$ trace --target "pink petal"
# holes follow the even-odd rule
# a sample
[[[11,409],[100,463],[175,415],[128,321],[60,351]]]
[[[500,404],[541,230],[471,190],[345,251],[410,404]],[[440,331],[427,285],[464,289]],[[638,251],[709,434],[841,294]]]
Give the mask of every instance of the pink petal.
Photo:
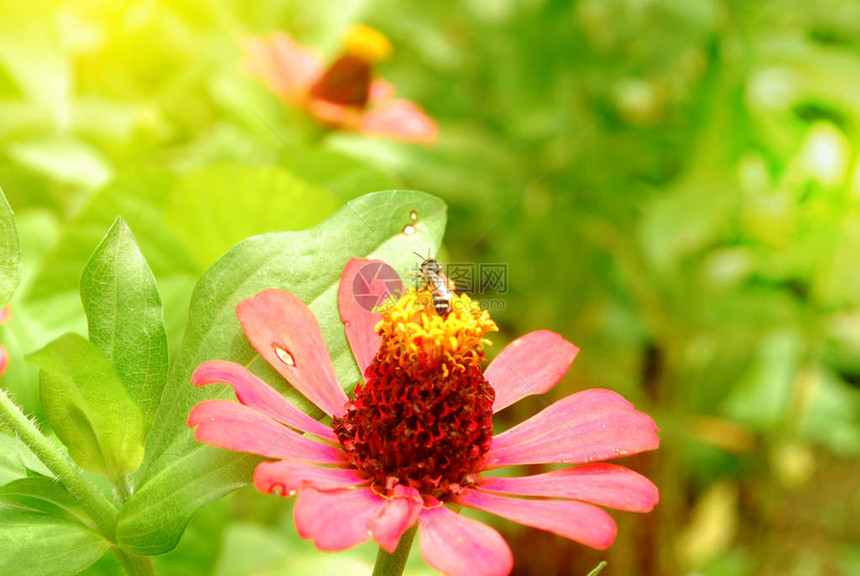
[[[368,135],[384,137],[403,141],[432,142],[436,140],[438,130],[434,121],[412,102],[405,100],[393,100],[381,104],[369,110],[361,120],[360,130]]]
[[[419,519],[419,534],[421,555],[428,564],[447,576],[503,576],[509,574],[513,565],[513,558],[510,548],[498,532],[491,527],[453,512],[444,506],[422,510]]]
[[[316,98],[311,98],[305,104],[305,109],[323,123],[338,128],[349,130],[357,130],[361,124],[361,120],[365,113],[364,110],[351,106],[339,104]]]
[[[322,56],[312,48],[302,46],[294,42],[290,36],[281,32],[276,32],[267,38],[251,37],[245,38],[242,43],[243,55],[241,66],[243,72],[262,81],[268,88],[283,98],[295,101],[304,97],[310,86],[322,72]]]
[[[313,488],[321,490],[330,490],[356,487],[369,483],[369,479],[353,468],[333,468],[284,460],[273,462],[261,462],[256,468],[254,474],[254,484],[260,492],[266,494],[271,492],[276,488],[280,488],[282,496],[288,496],[305,488]]]
[[[209,400],[194,406],[189,414],[188,423],[190,427],[197,426],[193,436],[200,441],[216,446],[240,452],[252,453],[271,458],[278,458],[330,464],[344,464],[345,456],[341,450],[301,435],[253,409],[238,403],[226,400]]]
[[[382,304],[392,295],[402,292],[403,287],[401,279],[394,269],[380,260],[352,259],[346,264],[340,282],[338,294],[338,303],[341,319],[344,324],[347,337],[361,374],[364,374],[365,370],[379,349],[381,338],[374,330],[382,315],[372,310]]]
[[[218,360],[202,363],[192,374],[191,381],[196,387],[214,383],[226,383],[234,388],[238,401],[282,423],[303,432],[307,432],[328,440],[338,441],[332,429],[322,424],[301,411],[275,390],[244,367],[234,362]]]
[[[390,83],[382,79],[376,79],[371,81],[368,98],[369,104],[379,104],[392,99],[394,95],[394,88]]]
[[[0,309],[0,325],[4,324],[11,319],[11,309],[8,305]]]
[[[297,297],[281,289],[268,289],[240,302],[237,307],[237,315],[247,337],[257,352],[300,392],[330,416],[338,416],[343,414],[347,396],[338,384],[332,363],[315,317],[308,307]]]
[[[419,492],[413,488],[397,485],[394,494],[379,510],[378,513],[369,519],[368,527],[374,540],[384,549],[391,553],[395,551],[403,533],[416,523],[422,508],[423,501]]]
[[[307,539],[313,539],[317,549],[332,551],[343,550],[364,542],[371,538],[367,523],[387,501],[376,494],[369,488],[349,489],[330,491],[318,491],[312,488],[306,488],[299,493],[294,510],[294,519],[300,536]]]
[[[545,330],[541,330],[526,334],[505,347],[486,369],[485,376],[496,392],[493,408],[493,413],[498,412],[528,395],[541,394],[552,388],[565,374],[579,351],[578,347],[565,340],[558,334]]]
[[[555,462],[576,464],[600,461],[633,454],[658,448],[659,442],[656,425],[651,417],[634,409],[632,404],[615,392],[602,389],[591,389],[574,394],[554,403],[533,417],[505,432],[494,437],[490,448],[485,457],[485,468],[493,468],[506,465]]]
[[[0,376],[2,376],[5,372],[8,364],[9,356],[6,348],[0,343]]]
[[[531,500],[498,496],[476,490],[468,489],[456,498],[457,502],[469,507],[485,511],[525,525],[548,531],[598,549],[604,549],[611,545],[615,538],[617,530],[616,524],[604,510],[593,505],[581,502],[568,500]]]
[[[577,499],[617,509],[636,512],[650,512],[659,500],[658,488],[645,477],[627,468],[618,465],[601,463],[574,467],[526,477],[500,478],[481,477],[479,487],[481,491],[515,495]]]

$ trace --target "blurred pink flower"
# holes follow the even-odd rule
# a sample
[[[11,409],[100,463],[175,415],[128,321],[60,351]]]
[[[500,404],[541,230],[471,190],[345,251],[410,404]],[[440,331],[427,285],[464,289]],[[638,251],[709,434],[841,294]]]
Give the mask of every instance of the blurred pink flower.
[[[266,37],[249,37],[244,40],[242,68],[245,73],[260,80],[271,90],[283,99],[304,109],[322,123],[340,129],[362,132],[368,135],[405,141],[432,142],[437,138],[437,125],[415,104],[405,99],[395,99],[393,87],[386,81],[372,78],[372,58],[363,53],[344,54],[326,69],[321,54],[314,48],[300,45],[284,32],[276,32]]]
[[[0,377],[5,373],[8,363],[9,358],[7,349],[0,343]],[[11,310],[8,305],[0,310],[0,325],[4,324],[9,321],[11,314]]]
[[[427,563],[446,575],[480,576],[509,574],[513,561],[511,550],[495,529],[452,511],[445,503],[478,509],[603,550],[616,536],[616,522],[598,505],[634,512],[650,512],[658,500],[658,489],[647,478],[627,468],[602,461],[658,448],[656,423],[613,390],[589,389],[563,398],[517,426],[493,436],[491,416],[524,397],[550,390],[567,371],[579,349],[549,330],[529,333],[506,346],[484,371],[477,363],[483,359],[483,332],[496,329],[488,314],[469,305],[468,296],[455,295],[456,304],[444,318],[434,311],[432,298],[417,308],[423,293],[411,290],[381,315],[368,311],[367,296],[394,292],[389,282],[379,280],[397,275],[382,262],[352,259],[345,267],[339,286],[338,303],[350,347],[364,378],[351,401],[339,385],[315,316],[299,298],[283,290],[268,289],[238,303],[237,316],[252,346],[288,381],[332,419],[332,428],[310,417],[241,365],[218,359],[201,364],[191,378],[196,387],[220,382],[232,385],[239,402],[211,399],[194,406],[187,421],[198,441],[275,460],[258,464],[253,479],[259,492],[297,497],[294,515],[299,535],[313,540],[320,550],[343,550],[371,539],[393,553],[403,533],[417,522],[420,552]],[[512,465],[563,463],[577,466],[529,476],[487,477],[482,472]],[[363,273],[375,265],[373,276]]]

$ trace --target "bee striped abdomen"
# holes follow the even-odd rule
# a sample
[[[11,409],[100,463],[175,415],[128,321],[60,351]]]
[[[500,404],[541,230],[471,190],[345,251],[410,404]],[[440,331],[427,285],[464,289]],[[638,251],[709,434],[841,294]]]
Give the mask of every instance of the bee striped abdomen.
[[[440,264],[434,258],[427,258],[422,263],[420,270],[421,276],[423,280],[423,288],[428,291],[432,292],[434,309],[439,315],[443,317],[450,313],[453,287],[450,281],[444,273]]]
[[[436,294],[435,293],[433,299],[435,311],[441,316],[445,316],[450,310],[450,303],[451,297],[449,294],[447,297]]]

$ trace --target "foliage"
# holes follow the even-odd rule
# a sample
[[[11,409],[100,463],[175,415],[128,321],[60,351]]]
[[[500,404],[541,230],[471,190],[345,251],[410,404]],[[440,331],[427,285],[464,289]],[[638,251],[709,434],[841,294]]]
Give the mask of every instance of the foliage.
[[[382,0],[240,3],[233,0],[124,3],[33,0],[24,9],[0,2],[0,239],[0,301],[11,303],[12,319],[0,332],[11,359],[1,385],[85,471],[83,476],[118,507],[115,540],[107,539],[15,435],[0,433],[0,572],[117,574],[122,568],[108,551],[116,541],[129,554],[159,554],[155,568],[167,575],[367,571],[373,550],[323,557],[298,538],[289,521],[289,505],[242,490],[255,460],[195,444],[184,422],[189,406],[220,391],[194,389],[187,380],[196,363],[217,357],[239,361],[302,402],[245,344],[233,312],[237,300],[272,285],[302,296],[318,316],[342,383],[357,380],[332,299],[338,274],[348,257],[381,256],[407,276],[418,253],[438,250],[450,208],[442,262],[506,265],[506,285],[481,293],[502,329],[493,348],[530,329],[552,328],[583,350],[558,389],[510,409],[512,423],[577,388],[616,389],[656,416],[663,443],[657,455],[630,463],[660,485],[662,502],[653,516],[621,518],[618,542],[606,553],[570,552],[569,542],[498,523],[515,550],[516,574],[586,574],[605,558],[612,574],[854,574],[860,566],[858,499],[851,489],[860,479],[860,75],[860,9],[855,2],[611,0],[436,3]],[[434,147],[394,143],[325,129],[239,72],[240,38],[281,28],[335,56],[343,25],[358,20],[385,31],[396,50],[379,72],[439,122],[440,140]],[[417,234],[402,234],[412,209],[419,213]]]

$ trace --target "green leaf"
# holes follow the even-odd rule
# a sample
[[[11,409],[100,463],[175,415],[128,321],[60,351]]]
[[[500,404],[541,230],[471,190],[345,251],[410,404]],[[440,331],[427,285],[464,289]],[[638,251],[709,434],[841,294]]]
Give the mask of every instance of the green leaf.
[[[22,274],[21,255],[19,241],[14,217],[11,208],[0,189],[0,307],[4,306],[11,298],[21,280]]]
[[[111,169],[100,151],[80,139],[53,137],[9,145],[8,154],[23,165],[56,181],[89,188],[97,187],[105,183],[110,177]]]
[[[228,497],[220,500],[200,511],[190,522],[176,548],[169,553],[152,558],[156,574],[176,576],[197,576],[203,574],[214,576],[216,566],[221,560],[221,551],[227,527],[235,521],[234,512],[239,506],[248,511],[248,504]]]
[[[368,195],[350,202],[324,223],[303,232],[277,232],[250,238],[227,252],[201,279],[194,291],[184,343],[174,363],[153,428],[148,436],[146,458],[138,476],[138,489],[121,511],[117,529],[118,542],[125,551],[142,555],[162,554],[174,547],[190,517],[204,506],[250,480],[252,468],[260,458],[212,448],[195,441],[185,421],[191,407],[202,400],[225,395],[224,387],[193,388],[188,380],[198,364],[211,359],[228,359],[247,365],[259,357],[246,340],[234,313],[237,302],[266,288],[281,287],[304,299],[318,318],[342,386],[350,390],[359,377],[338,316],[336,299],[339,277],[349,257],[382,258],[405,275],[416,265],[414,252],[423,253],[440,245],[446,219],[444,203],[418,191],[386,191]],[[414,210],[419,216],[409,234],[402,232],[411,222],[409,214]],[[286,387],[285,382],[270,380],[274,385]]]
[[[47,513],[18,507],[0,506],[0,574],[25,574],[37,576],[59,576],[77,574],[103,556],[112,545],[105,538],[74,521]]]
[[[803,343],[801,337],[795,331],[778,331],[763,337],[756,358],[745,375],[740,378],[726,396],[724,403],[724,410],[733,420],[747,424],[761,430],[767,430],[779,425],[784,419],[786,413],[790,408],[793,385],[798,372]]]
[[[66,223],[54,249],[46,256],[27,296],[26,301],[38,301],[55,298],[59,295],[68,295],[77,300],[79,288],[78,280],[95,247],[102,241],[104,233],[120,214],[135,232],[137,243],[156,277],[180,274],[197,274],[198,270],[180,242],[164,224],[160,211],[172,188],[172,177],[163,171],[132,172],[115,180],[94,194],[72,219]]]
[[[695,253],[714,241],[723,230],[726,215],[731,207],[731,195],[718,193],[703,195],[700,179],[698,175],[669,190],[649,205],[643,217],[640,232],[640,244],[652,262],[661,270],[669,269],[685,257]]]
[[[190,173],[177,183],[177,187],[165,203],[163,211],[165,219],[195,259],[201,270],[205,269],[237,242],[261,232],[304,229],[317,223],[333,213],[341,204],[339,198],[328,189],[301,179],[278,167],[260,166],[223,165],[209,167]]]
[[[120,216],[116,221],[89,261],[81,277],[81,297],[88,320],[90,340],[113,365],[142,414],[146,430],[151,425],[167,376],[168,364],[167,341],[160,298],[154,277],[138,247],[131,230]]]
[[[251,471],[260,458],[252,455],[233,453],[210,446],[198,446],[190,450],[188,445],[178,445],[168,456],[172,464],[151,479],[144,487],[140,488],[124,507],[122,535],[117,537],[121,547],[126,550],[138,550],[146,553],[141,555],[154,555],[173,550],[192,517],[203,508],[248,483]],[[144,490],[143,496],[138,497],[137,493]]]
[[[142,460],[145,437],[145,428],[140,410],[134,402],[110,362],[87,340],[76,334],[66,334],[26,358],[40,368],[40,395],[48,421],[68,449],[71,456],[83,469],[105,475],[114,480],[133,472]]]
[[[18,437],[0,432],[0,486],[27,476],[35,472],[42,475],[52,474]]]
[[[822,367],[810,369],[802,376],[806,389],[811,390],[810,398],[798,426],[798,432],[804,438],[824,447],[843,457],[856,457],[860,451],[860,430],[857,425],[857,413],[860,406],[860,392],[856,387],[840,380],[838,376]]]
[[[79,298],[77,279],[104,233],[120,214],[134,232],[140,250],[158,281],[171,350],[175,350],[184,327],[191,287],[202,272],[223,252],[237,242],[251,235],[273,230],[298,229],[318,223],[333,212],[340,202],[330,191],[313,187],[280,168],[224,165],[192,172],[178,181],[167,171],[137,171],[123,174],[93,194],[64,225],[61,235],[42,262],[24,297],[40,324],[58,330],[56,334],[69,331],[71,303]],[[78,312],[81,327],[85,318]],[[315,202],[308,201],[312,194]]]
[[[16,480],[0,487],[0,503],[7,506],[48,514],[64,519],[77,522],[86,527],[96,530],[89,517],[80,506],[63,487],[60,483],[51,478],[43,477],[34,477]]]
[[[586,576],[598,576],[599,573],[606,567],[608,563],[606,561],[602,561]]]

